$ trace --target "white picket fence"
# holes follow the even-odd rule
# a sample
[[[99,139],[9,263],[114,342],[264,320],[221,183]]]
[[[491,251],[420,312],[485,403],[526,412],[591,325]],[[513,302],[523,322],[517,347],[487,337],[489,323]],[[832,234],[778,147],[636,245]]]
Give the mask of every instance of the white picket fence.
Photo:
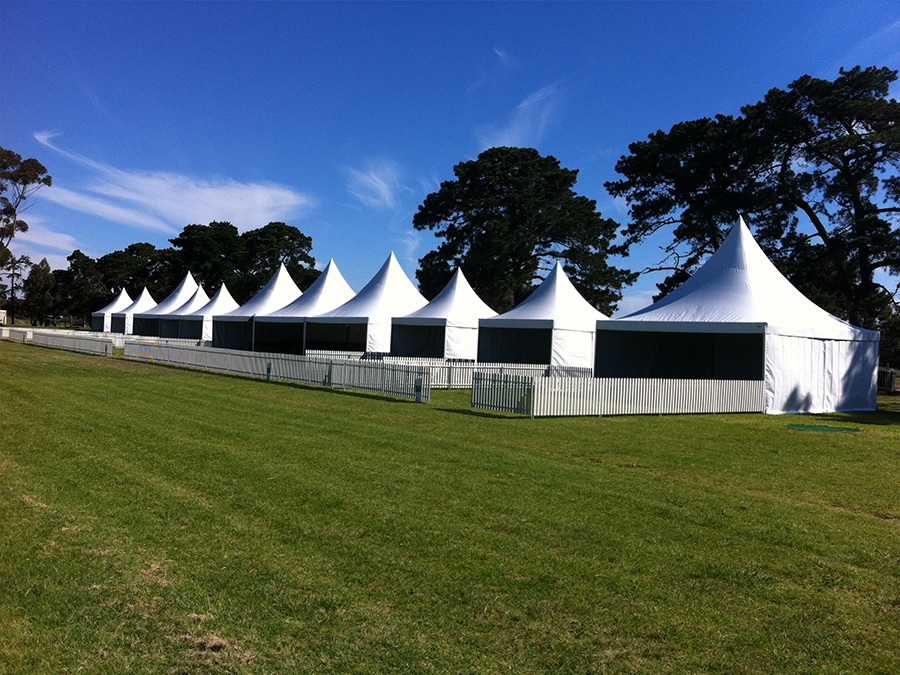
[[[764,387],[762,381],[634,379],[622,378],[593,378],[589,369],[566,369],[562,378],[546,365],[492,364],[384,356],[381,360],[360,358],[363,354],[332,352],[301,356],[219,349],[199,345],[193,340],[147,338],[143,339],[70,331],[0,327],[0,339],[107,355],[122,341],[126,358],[254,377],[364,391],[425,401],[430,400],[431,388],[471,388],[471,408],[513,413],[534,417],[557,416],[597,416],[641,414],[764,412]]]
[[[111,356],[116,345],[116,339],[100,337],[88,335],[66,334],[49,331],[34,331],[32,341],[34,345],[100,355]]]
[[[0,331],[0,339],[34,344],[40,346],[101,355],[111,355],[113,348],[123,348],[126,336],[108,333],[57,328],[22,328],[2,327]]]
[[[569,377],[590,378],[593,374],[591,368],[559,368],[546,365],[534,364],[489,363],[469,361],[456,361],[437,358],[411,357],[396,357],[387,355],[383,357],[384,362],[427,367],[431,370],[432,389],[463,389],[472,387],[473,376],[476,372],[541,377],[551,374],[563,374]]]
[[[124,354],[125,358],[275,380],[319,385],[342,389],[358,390],[411,399],[421,402],[429,401],[431,388],[430,371],[426,368],[372,361],[265,353],[202,347],[155,340],[132,340],[125,343]]]
[[[605,378],[532,377],[476,373],[472,385],[472,408],[514,413],[535,417],[558,416],[607,416],[611,415],[764,412],[764,387],[762,381]]]
[[[356,351],[323,350],[306,350],[305,355],[306,356],[330,359],[342,359],[359,360],[364,356],[364,352]]]
[[[471,408],[534,416],[533,402],[534,386],[535,381],[541,378],[525,375],[505,374],[489,372],[475,372],[472,379],[471,400]]]

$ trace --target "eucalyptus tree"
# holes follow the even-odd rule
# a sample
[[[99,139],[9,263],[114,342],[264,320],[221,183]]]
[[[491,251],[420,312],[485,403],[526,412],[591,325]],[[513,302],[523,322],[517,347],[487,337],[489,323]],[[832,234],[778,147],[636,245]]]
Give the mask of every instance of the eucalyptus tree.
[[[8,248],[11,241],[17,233],[25,233],[28,229],[28,224],[20,218],[21,213],[28,207],[27,201],[39,188],[52,185],[52,177],[47,174],[47,169],[35,158],[22,159],[19,154],[0,146],[0,265],[6,264],[12,255]]]

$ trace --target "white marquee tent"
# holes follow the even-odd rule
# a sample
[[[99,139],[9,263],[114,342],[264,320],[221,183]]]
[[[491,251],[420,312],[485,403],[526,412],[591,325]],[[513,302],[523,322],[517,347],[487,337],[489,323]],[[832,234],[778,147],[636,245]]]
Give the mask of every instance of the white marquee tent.
[[[743,222],[739,220],[717,251],[691,278],[657,303],[621,319],[597,323],[596,377],[646,377],[764,381],[765,412],[776,413],[869,410],[875,408],[879,333],[854,326],[827,313],[802,295],[770,262]]]
[[[91,322],[91,330],[97,332],[111,332],[112,314],[123,310],[133,303],[133,302],[124,287],[116,298],[109,304],[100,310],[92,313]]]
[[[178,338],[193,339],[208,342],[212,340],[213,326],[213,317],[223,315],[235,310],[239,307],[238,303],[234,300],[224,283],[210,301],[205,305],[194,311],[180,317],[178,331]]]
[[[213,347],[247,350],[253,350],[253,338],[254,318],[274,312],[288,305],[302,295],[283,263],[281,263],[278,270],[269,281],[255,296],[235,310],[213,318]]]
[[[111,320],[111,332],[129,335],[133,333],[133,319],[135,314],[146,311],[156,306],[156,302],[145,286],[137,299],[127,307],[118,312],[113,312]]]
[[[196,290],[189,300],[175,310],[163,316],[159,317],[158,333],[159,337],[172,338],[176,338],[180,337],[180,330],[181,320],[186,316],[200,309],[209,303],[210,299],[202,287],[198,285]]]
[[[133,314],[133,331],[135,335],[154,336],[159,336],[159,326],[160,318],[178,309],[188,301],[194,294],[198,286],[191,273],[187,272],[183,280],[169,296],[154,307],[142,312]]]
[[[402,269],[393,251],[377,273],[356,296],[334,310],[306,319],[306,348],[311,349],[341,350],[386,353],[390,351],[392,318],[396,316],[404,316],[425,306],[428,302],[418,291]]]
[[[459,267],[451,279],[438,295],[424,307],[405,316],[393,318],[392,325],[390,353],[395,356],[422,357],[471,360],[476,360],[478,345],[478,320],[497,315],[473,290]]]
[[[568,279],[561,265],[558,261],[549,274],[532,294],[513,309],[494,317],[479,319],[478,362],[491,362],[546,364],[556,367],[589,368],[593,367],[595,331],[598,320],[606,320],[605,316],[586,301]]]
[[[307,318],[327,312],[342,305],[354,297],[354,292],[344,278],[333,259],[332,259],[312,285],[295,301],[281,309],[256,319],[254,349],[258,351],[301,354],[305,352],[305,330]]]

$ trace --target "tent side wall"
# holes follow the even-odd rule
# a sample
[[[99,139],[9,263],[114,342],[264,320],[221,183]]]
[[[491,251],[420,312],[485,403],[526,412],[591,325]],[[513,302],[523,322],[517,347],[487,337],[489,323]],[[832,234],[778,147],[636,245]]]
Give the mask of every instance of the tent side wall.
[[[766,343],[765,412],[770,414],[793,413],[818,413],[838,411],[863,411],[876,409],[877,381],[877,368],[879,345],[878,340],[832,340],[768,334]]]
[[[117,315],[113,315],[111,321],[111,332],[115,333],[128,335],[132,333],[132,327],[133,315],[128,314]]]
[[[160,335],[160,317],[149,317],[133,316],[133,328],[132,332],[137,335],[144,336],[151,336],[155,337]]]
[[[550,366],[581,368],[591,369],[594,365],[595,343],[595,331],[553,329],[552,334]]]
[[[306,349],[317,350],[358,351],[362,352],[366,351],[367,337],[367,323],[318,323],[310,321],[306,326]]]
[[[183,317],[178,321],[178,338],[200,340],[211,340],[211,319],[190,317],[191,318]],[[203,334],[204,326],[208,321],[210,332],[205,338]]]
[[[367,326],[365,352],[374,353],[390,353],[391,341],[392,324],[390,319],[385,320],[370,317]]]
[[[526,328],[494,327],[480,326],[478,333],[478,344],[477,361],[491,363],[507,363],[550,364],[551,359],[553,332],[551,328]]]
[[[174,317],[164,317],[159,319],[158,324],[158,336],[162,338],[179,338],[179,329],[181,317],[176,316]]]
[[[448,325],[445,330],[444,349],[443,357],[449,359],[476,360],[478,351],[478,341],[479,329],[475,326],[456,326]]]
[[[236,321],[221,321],[213,320],[213,328],[212,335],[213,347],[218,348],[235,349],[249,351],[252,349],[252,340],[253,336],[252,329],[252,317],[248,317],[244,320]]]
[[[255,334],[254,341],[254,350],[258,352],[266,352],[286,354],[303,354],[303,340],[304,322],[300,320],[295,322],[274,322],[256,321],[254,329]]]
[[[765,335],[761,333],[693,333],[684,332],[597,330],[594,366],[594,377],[738,380],[762,380],[764,376]]]
[[[109,332],[110,320],[110,315],[105,313],[91,315],[91,330],[94,332]]]
[[[394,324],[392,328],[390,352],[392,356],[441,358],[445,357],[445,337],[448,329],[443,325],[414,325]]]

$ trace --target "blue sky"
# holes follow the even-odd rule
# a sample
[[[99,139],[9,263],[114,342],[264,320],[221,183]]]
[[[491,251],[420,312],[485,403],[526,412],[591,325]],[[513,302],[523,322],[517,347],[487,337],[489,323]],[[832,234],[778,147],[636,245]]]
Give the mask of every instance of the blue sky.
[[[227,219],[243,231],[280,219],[310,235],[320,267],[333,257],[352,286],[359,291],[393,250],[412,279],[418,259],[437,244],[431,233],[413,230],[412,216],[427,194],[452,177],[453,166],[496,144],[534,147],[580,173],[575,191],[596,200],[603,215],[627,223],[625,205],[610,198],[602,184],[617,177],[614,165],[630,143],[684,120],[731,113],[804,74],[833,79],[841,66],[900,66],[900,3],[889,1],[504,3],[296,2],[4,2],[0,5],[0,145],[46,164],[54,185],[39,192],[25,216],[32,230],[14,240],[13,250],[62,268],[75,248],[95,258],[141,240],[163,247],[188,224]],[[646,274],[627,292],[622,311],[647,305],[661,275]],[[638,270],[660,258],[657,241],[642,245],[622,264]]]

